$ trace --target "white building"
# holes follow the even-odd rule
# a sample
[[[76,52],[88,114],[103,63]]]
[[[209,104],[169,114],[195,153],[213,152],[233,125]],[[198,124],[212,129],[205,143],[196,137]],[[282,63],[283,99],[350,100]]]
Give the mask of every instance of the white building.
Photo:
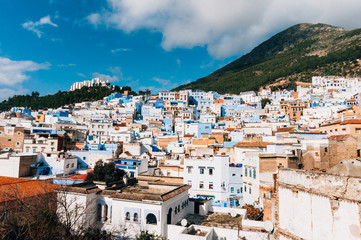
[[[80,89],[85,86],[90,87],[97,85],[106,86],[109,82],[108,80],[104,80],[99,78],[93,78],[92,80],[88,80],[81,82],[76,82],[71,86],[70,91],[73,91],[77,89]]]
[[[229,164],[229,156],[221,156],[185,158],[184,163],[184,183],[193,187],[189,191],[192,198],[211,199],[214,206],[220,206],[225,207],[242,205],[242,165],[238,164]]]
[[[69,203],[71,208],[86,206],[87,209],[83,221],[79,220],[79,224],[87,224],[84,226],[98,227],[104,230],[110,231],[115,235],[124,236],[133,239],[143,230],[162,236],[167,237],[167,224],[175,224],[181,220],[193,210],[188,199],[188,190],[190,187],[186,185],[169,184],[161,184],[157,181],[151,180],[138,181],[138,184],[127,186],[117,190],[102,190],[93,186],[80,186],[70,188],[67,198],[70,201],[75,198],[77,200]],[[59,212],[62,210],[60,205]]]
[[[329,89],[352,88],[358,88],[360,87],[360,83],[358,78],[349,78],[330,76],[315,76],[313,77],[312,78],[312,85],[315,87],[319,87]]]

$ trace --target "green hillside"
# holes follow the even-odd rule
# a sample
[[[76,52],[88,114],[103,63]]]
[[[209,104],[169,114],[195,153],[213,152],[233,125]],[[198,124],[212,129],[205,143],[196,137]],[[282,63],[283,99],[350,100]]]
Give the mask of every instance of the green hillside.
[[[275,35],[255,48],[249,53],[243,56],[211,74],[194,82],[177,87],[175,90],[187,89],[211,91],[216,91],[220,93],[238,93],[242,91],[257,90],[261,87],[270,86],[273,88],[294,88],[298,82],[310,82],[312,76],[319,75],[331,75],[352,76],[361,75],[361,71],[359,59],[361,59],[361,29],[357,29],[350,31],[341,28],[323,24],[298,24],[287,29]]]
[[[94,86],[92,87],[83,87],[80,89],[73,91],[60,91],[57,93],[52,95],[40,96],[38,92],[34,92],[30,95],[17,95],[12,97],[7,100],[0,102],[0,111],[7,111],[14,107],[26,107],[30,108],[34,110],[52,108],[57,108],[65,105],[77,103],[85,101],[94,101],[102,99],[107,96],[114,92],[118,92],[122,93],[124,90],[128,90],[132,91],[130,87],[123,87],[122,89],[118,86],[108,87],[104,86]],[[135,94],[134,91],[130,93]]]

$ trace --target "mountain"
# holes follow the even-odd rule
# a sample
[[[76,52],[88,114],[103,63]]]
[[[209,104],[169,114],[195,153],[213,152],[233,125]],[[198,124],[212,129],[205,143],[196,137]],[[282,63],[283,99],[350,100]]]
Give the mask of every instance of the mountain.
[[[361,75],[361,35],[361,29],[357,29],[349,31],[342,28],[323,24],[311,24],[303,23],[291,27],[279,33],[257,46],[249,53],[232,62],[209,75],[188,84],[182,85],[173,90],[191,89],[195,90],[216,91],[220,93],[238,93],[242,91],[257,90],[262,87],[268,86],[275,90],[279,88],[295,88],[296,84],[305,84],[310,83],[312,76],[321,75],[329,75],[352,76]]]

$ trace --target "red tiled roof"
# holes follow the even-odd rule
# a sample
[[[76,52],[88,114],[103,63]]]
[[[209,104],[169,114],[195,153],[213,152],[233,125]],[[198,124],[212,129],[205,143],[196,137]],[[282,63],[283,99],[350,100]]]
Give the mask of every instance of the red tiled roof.
[[[361,119],[351,119],[347,120],[341,121],[340,120],[328,123],[321,125],[321,127],[326,126],[340,124],[340,125],[353,124],[361,124]]]
[[[268,145],[274,144],[275,143],[267,142],[240,142],[236,144],[235,143],[234,147],[264,147],[264,149]]]
[[[126,154],[128,156],[132,156],[132,154],[127,151],[125,151],[124,154]]]
[[[278,128],[276,132],[290,132],[294,129],[296,128],[294,127],[284,127],[282,128]]]
[[[345,141],[348,137],[352,136],[350,135],[345,134],[347,135],[333,135],[329,137],[330,140],[343,141]]]
[[[70,176],[65,179],[80,180],[85,180],[88,174],[78,174],[76,175]]]
[[[22,178],[5,177],[1,176],[0,179],[0,202],[9,201],[17,199],[21,199],[31,197],[42,194],[50,193],[54,191],[57,187],[57,185],[51,184],[43,181],[26,179]]]

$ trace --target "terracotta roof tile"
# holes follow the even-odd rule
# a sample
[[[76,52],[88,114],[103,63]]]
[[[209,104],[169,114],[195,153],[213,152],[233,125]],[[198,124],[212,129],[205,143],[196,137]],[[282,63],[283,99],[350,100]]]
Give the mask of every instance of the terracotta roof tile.
[[[270,145],[275,143],[267,142],[240,142],[236,144],[235,143],[234,147],[262,147],[264,148],[268,146],[266,145]]]
[[[330,140],[343,141],[344,141],[349,137],[351,136],[349,135],[333,135],[329,137]]]
[[[278,128],[276,132],[290,132],[294,129],[296,128],[294,127],[284,127],[282,128]]]
[[[53,192],[57,187],[57,185],[51,184],[43,181],[20,178],[5,177],[1,176],[0,179],[0,202],[15,200],[15,199],[20,198],[20,199],[25,198],[31,197],[42,194]]]

